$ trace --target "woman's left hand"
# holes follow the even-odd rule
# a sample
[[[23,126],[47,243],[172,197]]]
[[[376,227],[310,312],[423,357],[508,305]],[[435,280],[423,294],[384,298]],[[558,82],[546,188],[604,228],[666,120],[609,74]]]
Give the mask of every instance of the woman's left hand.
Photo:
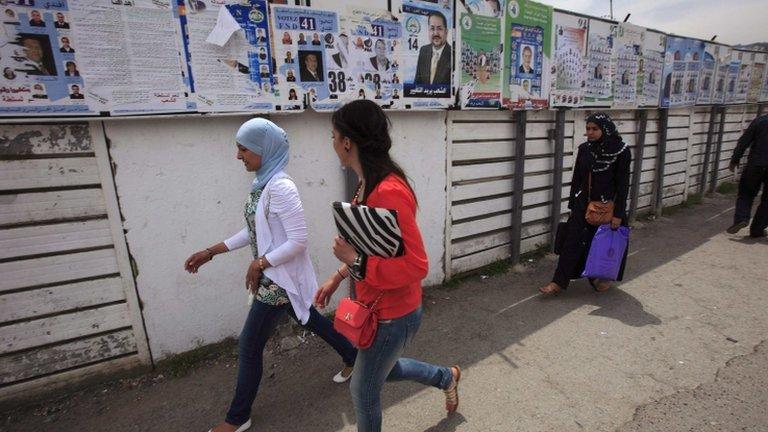
[[[258,260],[253,260],[249,266],[246,276],[246,290],[252,290],[255,292],[262,274],[262,270],[260,269]]]
[[[352,265],[358,254],[354,247],[341,237],[337,236],[334,242],[333,248],[333,252],[337,259],[342,262],[348,265]]]
[[[615,230],[619,228],[621,225],[622,220],[621,218],[613,217],[611,223],[611,229]]]

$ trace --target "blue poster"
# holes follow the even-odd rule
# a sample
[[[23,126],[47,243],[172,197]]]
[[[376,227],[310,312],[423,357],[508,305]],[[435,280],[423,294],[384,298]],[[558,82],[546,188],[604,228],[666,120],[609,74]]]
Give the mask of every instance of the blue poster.
[[[690,106],[696,103],[699,77],[704,49],[704,41],[672,36],[668,36],[665,57],[664,72],[660,108]]]
[[[0,32],[0,68],[2,72],[0,79],[0,115],[13,116],[37,116],[99,114],[88,105],[86,94],[88,87],[83,76],[77,42],[72,36],[70,27],[71,15],[66,0],[51,2],[12,2],[2,2],[4,12]]]
[[[452,39],[453,18],[450,1],[442,1],[438,3],[412,0],[403,2],[402,17],[404,24],[404,32],[402,56],[403,91],[405,98],[405,108],[444,108],[452,105],[453,100],[452,83],[453,74]]]
[[[334,47],[339,31],[338,17],[336,12],[303,7],[285,6],[272,6],[272,14],[275,42],[275,58],[277,66],[276,72],[278,89],[277,102],[278,109],[287,110],[300,110],[306,94],[306,101],[318,110],[331,110],[338,105],[338,92],[332,92],[331,88],[338,90],[340,77],[326,70],[328,51]]]

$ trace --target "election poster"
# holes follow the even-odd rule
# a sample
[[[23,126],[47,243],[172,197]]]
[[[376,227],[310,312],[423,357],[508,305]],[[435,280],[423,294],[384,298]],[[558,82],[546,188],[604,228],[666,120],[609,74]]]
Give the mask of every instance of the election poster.
[[[674,36],[668,36],[665,54],[663,89],[660,102],[661,108],[691,106],[695,104],[698,88],[698,82],[704,49],[704,41],[697,40]]]
[[[245,111],[259,113],[272,112],[275,106],[275,87],[272,68],[272,57],[266,0],[229,0],[225,2],[179,0],[179,14],[184,20],[182,25],[185,47],[188,52],[190,69],[188,83],[197,110],[201,112],[234,112]]]
[[[0,79],[0,116],[45,116],[98,114],[98,104],[90,104],[85,95],[90,89],[91,81],[86,79],[83,73],[85,68],[82,61],[85,42],[72,35],[72,14],[66,1],[48,2],[41,4],[26,1],[22,2],[3,2],[2,27],[0,34],[0,68],[2,72]]]
[[[479,15],[498,18],[503,18],[506,4],[506,0],[466,0],[465,3],[470,15]]]
[[[752,52],[748,51],[735,50],[739,60],[739,66],[736,81],[736,87],[734,94],[733,103],[742,104],[748,103],[747,102],[748,93],[753,63]]]
[[[639,76],[638,83],[638,95],[640,107],[650,107],[659,105],[665,49],[666,47],[666,35],[655,31],[647,30],[643,44],[642,56],[639,61],[638,72]]]
[[[766,63],[768,60],[768,53],[760,52],[754,52],[751,54],[752,62],[752,66],[747,95],[747,103],[756,103],[760,100],[762,85],[765,80],[764,77],[766,73]]]
[[[613,68],[613,108],[622,109],[635,109],[639,104],[637,95],[639,68],[643,45],[646,33],[644,28],[628,23],[620,23],[613,29],[616,33],[612,62]]]
[[[401,19],[404,24],[401,57],[404,109],[438,109],[452,106],[454,100],[452,84],[453,72],[452,46],[453,40],[453,19],[452,2],[445,0],[435,2],[415,0],[404,0]]]
[[[496,17],[461,13],[460,23],[461,57],[460,91],[461,109],[481,108],[499,108],[501,103],[502,73],[502,55],[501,20]]]
[[[762,78],[761,91],[760,90],[759,102],[768,102],[768,66],[767,66]]]
[[[729,73],[732,51],[730,47],[722,45],[718,45],[715,49],[716,59],[716,68],[711,99],[711,104],[722,104],[726,103],[727,85],[727,81]]]
[[[717,72],[719,52],[721,48],[721,45],[709,42],[705,42],[699,78],[699,88],[696,100],[696,105],[708,105],[712,103],[716,84],[715,80]]]
[[[583,106],[612,106],[613,97],[612,66],[614,43],[614,30],[616,25],[610,22],[596,19],[590,19],[588,37],[586,79]]]
[[[342,33],[339,38],[346,38],[343,42],[346,46],[347,64],[339,73],[341,74],[340,85],[345,87],[337,90],[347,90],[342,99],[369,99],[384,107],[398,107],[402,105],[403,85],[399,55],[402,35],[402,23],[394,20],[389,12],[385,10],[349,8],[342,20]],[[338,49],[338,53],[329,55],[329,60],[335,64],[328,67],[338,66],[342,50]],[[334,87],[334,83],[329,80],[329,86]]]
[[[339,34],[339,21],[337,12],[312,8],[293,6],[279,6],[273,5],[271,9],[275,36],[275,58],[277,66],[276,72],[278,83],[278,106],[284,110],[298,110],[302,108],[302,101],[306,95],[306,101],[319,111],[331,110],[339,105],[339,74],[335,71],[327,71],[326,68],[329,63],[326,58],[334,47]]]
[[[744,52],[732,48],[728,70],[726,77],[726,85],[725,104],[731,104],[746,103],[746,92],[740,94],[739,87],[739,81],[742,68],[742,63],[744,55]]]
[[[79,64],[86,88],[80,90],[91,105],[100,111],[108,111],[113,115],[124,115],[160,112],[179,112],[188,110],[186,90],[182,75],[181,51],[177,20],[174,16],[171,0],[147,0],[113,1],[75,0],[70,2],[72,23],[72,39],[69,44],[76,52],[80,49]]]
[[[586,84],[585,69],[587,38],[589,19],[582,16],[555,11],[553,15],[554,29],[554,65],[552,71],[552,88],[550,94],[550,107],[579,107],[583,97],[583,90]]]
[[[506,49],[504,70],[503,105],[509,109],[542,109],[548,106],[550,86],[550,67],[552,51],[552,23],[553,7],[528,0],[510,0],[506,8],[504,36]]]

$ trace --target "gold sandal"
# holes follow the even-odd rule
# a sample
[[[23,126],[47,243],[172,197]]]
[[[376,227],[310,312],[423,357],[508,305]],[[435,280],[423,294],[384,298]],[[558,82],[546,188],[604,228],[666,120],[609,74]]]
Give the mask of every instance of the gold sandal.
[[[456,374],[453,378],[453,380],[449,388],[444,390],[445,395],[446,399],[445,406],[449,414],[454,413],[457,409],[459,404],[458,389],[458,385],[461,378],[461,369],[459,365],[455,365],[451,368],[452,370],[452,374],[455,369]]]

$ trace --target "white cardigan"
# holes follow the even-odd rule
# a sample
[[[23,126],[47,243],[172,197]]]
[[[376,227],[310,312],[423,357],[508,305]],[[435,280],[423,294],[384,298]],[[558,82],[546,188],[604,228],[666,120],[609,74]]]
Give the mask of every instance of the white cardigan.
[[[308,247],[308,232],[302,205],[297,188],[293,181],[285,172],[281,171],[273,176],[264,188],[256,208],[255,221],[257,243],[259,254],[263,255],[272,266],[264,270],[265,275],[286,291],[297,317],[303,325],[309,320],[309,310],[318,286],[314,269],[311,262]],[[250,244],[247,227],[223,242],[230,251]]]

